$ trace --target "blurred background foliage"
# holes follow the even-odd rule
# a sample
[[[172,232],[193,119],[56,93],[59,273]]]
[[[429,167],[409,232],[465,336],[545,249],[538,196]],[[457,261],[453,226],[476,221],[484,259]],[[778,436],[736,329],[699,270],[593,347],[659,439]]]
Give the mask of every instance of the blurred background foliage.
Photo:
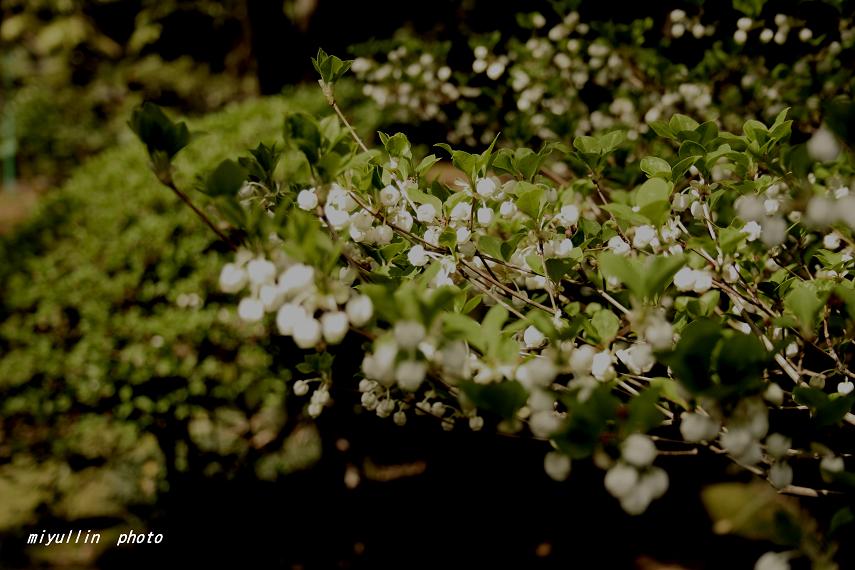
[[[135,142],[116,145],[75,171],[66,184],[44,196],[35,214],[14,233],[0,241],[0,426],[0,533],[15,531],[48,519],[81,524],[101,520],[95,528],[133,521],[133,506],[150,505],[168,488],[169,473],[191,471],[211,477],[232,477],[241,465],[267,481],[317,460],[319,445],[314,427],[301,424],[299,414],[289,415],[284,389],[297,355],[270,348],[267,337],[240,322],[216,286],[225,246],[211,233],[198,231],[198,219],[171,194],[164,192],[146,166],[144,155]],[[196,139],[177,160],[178,178],[185,183],[226,157],[242,151],[254,143],[280,139],[281,122],[269,120],[297,109],[320,114],[326,106],[313,87],[290,90],[285,95],[237,104],[191,124]],[[357,117],[370,128],[374,119],[355,105]]]

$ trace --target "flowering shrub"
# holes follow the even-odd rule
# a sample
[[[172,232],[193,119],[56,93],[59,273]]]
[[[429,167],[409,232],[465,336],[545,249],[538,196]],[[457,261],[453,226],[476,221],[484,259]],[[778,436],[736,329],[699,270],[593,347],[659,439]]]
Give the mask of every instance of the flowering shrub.
[[[807,144],[790,145],[792,122],[785,107],[768,123],[748,119],[735,134],[682,114],[651,122],[661,153],[636,159],[625,130],[544,143],[538,150],[502,146],[496,138],[478,154],[440,143],[437,152],[420,158],[404,133],[380,134],[378,148],[369,148],[350,125],[335,98],[335,84],[353,64],[320,51],[314,61],[322,90],[334,113],[321,118],[298,112],[285,116],[285,147],[260,145],[241,159],[222,161],[197,187],[212,198],[230,230],[199,213],[236,251],[220,271],[220,289],[235,296],[239,319],[306,352],[290,390],[306,402],[306,414],[316,418],[332,405],[337,385],[358,388],[363,409],[403,426],[415,413],[434,418],[441,429],[497,430],[551,442],[543,467],[556,481],[568,478],[573,461],[590,459],[605,471],[604,485],[628,514],[640,514],[669,488],[668,474],[655,463],[659,454],[693,454],[701,447],[723,455],[786,495],[821,496],[850,492],[855,479],[843,460],[850,450],[840,433],[853,429],[852,339],[855,302],[852,267],[855,196],[848,190],[853,161],[829,130],[817,130]],[[186,142],[187,130],[150,105],[138,109],[130,122],[149,150],[156,175],[176,192],[170,159]],[[786,568],[788,559],[804,554],[817,567],[833,567],[834,546],[808,532],[783,539],[790,551],[763,556],[757,568]],[[336,348],[348,337],[361,339],[364,355],[356,378],[335,367]],[[449,183],[436,176],[440,155],[449,158],[457,179]],[[853,519],[844,508],[826,528],[830,533]]]
[[[605,11],[577,2],[553,2],[551,13],[525,12],[518,14],[519,29],[470,35],[466,53],[452,54],[450,43],[429,41],[403,33],[394,40],[355,46],[353,70],[364,85],[364,91],[398,123],[432,121],[447,127],[449,142],[475,147],[488,144],[498,132],[516,143],[590,134],[620,127],[631,138],[653,139],[650,123],[682,112],[700,120],[717,119],[724,128],[738,132],[747,118],[770,122],[784,107],[791,107],[790,118],[811,129],[822,120],[822,103],[837,93],[851,94],[852,69],[843,63],[855,43],[851,9],[834,2],[815,2],[811,11],[780,3],[737,2],[687,8],[683,3],[664,3],[636,18]]]

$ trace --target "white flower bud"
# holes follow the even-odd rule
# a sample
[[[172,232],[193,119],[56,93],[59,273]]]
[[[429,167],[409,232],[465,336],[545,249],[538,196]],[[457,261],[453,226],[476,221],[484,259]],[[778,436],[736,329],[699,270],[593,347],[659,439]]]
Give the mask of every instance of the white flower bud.
[[[249,262],[247,266],[247,271],[250,283],[257,285],[262,285],[273,281],[276,269],[274,263],[262,258],[258,258]]]
[[[314,318],[310,316],[297,320],[293,326],[292,336],[297,346],[303,349],[313,348],[321,339],[322,332],[320,323]]]
[[[790,565],[786,553],[767,552],[758,559],[754,566],[754,570],[790,570]]]
[[[544,467],[545,471],[549,477],[556,481],[565,481],[569,475],[571,468],[571,461],[570,457],[562,453],[555,451],[550,451],[545,455],[544,462]]]
[[[237,293],[246,285],[248,278],[246,271],[242,268],[233,263],[227,263],[222,269],[219,278],[219,285],[221,290],[226,293]]]
[[[238,309],[238,315],[241,320],[248,322],[257,322],[261,320],[264,314],[264,308],[263,304],[259,299],[252,297],[245,297],[239,302]]]
[[[396,342],[401,349],[413,349],[417,347],[420,342],[424,339],[426,332],[424,326],[420,323],[413,321],[399,321],[394,328],[394,333]]]
[[[346,313],[340,311],[324,313],[321,318],[321,322],[324,339],[331,344],[338,344],[345,336],[348,330],[349,324]]]
[[[695,271],[688,267],[683,267],[673,276],[673,282],[676,288],[681,291],[688,291],[694,288],[697,276]]]
[[[621,446],[621,451],[623,460],[632,465],[639,467],[647,467],[656,459],[657,452],[655,445],[650,437],[642,434],[632,434],[625,440]]]
[[[419,222],[426,223],[432,223],[436,218],[437,214],[436,210],[434,206],[430,204],[423,204],[417,207],[416,213],[416,217]]]
[[[494,214],[494,209],[487,207],[483,207],[478,209],[477,214],[477,220],[480,225],[484,226],[488,226],[491,222],[493,218]]]
[[[293,386],[293,391],[295,395],[300,397],[304,396],[308,393],[309,389],[308,383],[304,380],[297,380]]]
[[[349,321],[355,326],[360,327],[367,323],[371,318],[373,314],[373,304],[370,298],[365,295],[358,295],[351,298],[346,305],[346,313]]]
[[[718,435],[720,428],[720,423],[708,416],[699,413],[683,412],[681,415],[680,431],[684,439],[689,442],[713,441]]]
[[[283,292],[288,295],[302,291],[314,284],[314,268],[303,264],[295,264],[288,268],[280,275],[278,283]]]
[[[395,380],[401,389],[412,392],[417,390],[424,380],[426,373],[426,364],[421,361],[408,360],[399,363],[395,371]]]
[[[842,457],[835,456],[831,455],[826,455],[820,462],[820,469],[827,472],[832,473],[838,473],[844,471],[844,461]]]
[[[302,210],[311,211],[315,209],[319,203],[315,188],[301,190],[297,197],[297,204]]]
[[[391,185],[388,185],[381,190],[379,195],[380,201],[384,206],[389,207],[395,206],[398,202],[400,198],[400,194],[399,190],[395,187]]]
[[[627,495],[636,485],[639,479],[637,470],[633,467],[624,463],[617,463],[607,471],[604,480],[605,489],[616,498],[621,498]]]
[[[630,245],[619,236],[614,236],[607,242],[607,247],[611,250],[616,254],[621,255],[627,254],[630,250]]]
[[[423,246],[417,244],[411,248],[407,255],[409,263],[417,267],[421,267],[427,264],[429,260],[429,258]]]
[[[524,342],[527,348],[536,348],[544,344],[546,341],[545,337],[541,331],[535,327],[530,325],[525,329],[523,337]]]
[[[827,162],[835,160],[840,152],[840,146],[835,137],[829,129],[824,125],[817,129],[807,143],[807,148],[809,156],[813,159],[820,162]]]

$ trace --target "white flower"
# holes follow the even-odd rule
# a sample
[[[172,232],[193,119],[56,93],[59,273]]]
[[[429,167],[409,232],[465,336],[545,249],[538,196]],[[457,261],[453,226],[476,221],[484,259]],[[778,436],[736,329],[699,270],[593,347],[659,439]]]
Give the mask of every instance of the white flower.
[[[754,570],[790,570],[790,566],[786,553],[767,552],[760,557],[755,564]]]
[[[431,223],[435,220],[437,213],[435,207],[431,204],[421,204],[416,210],[416,217],[419,222],[426,223]]]
[[[835,222],[838,214],[837,207],[834,201],[826,197],[820,196],[815,196],[809,200],[806,212],[807,221],[815,225],[822,226],[826,226]]]
[[[293,391],[296,396],[304,396],[308,393],[309,389],[309,384],[304,380],[296,380],[293,386]]]
[[[653,239],[657,237],[655,228],[649,225],[643,225],[636,228],[633,240],[633,247],[638,248],[643,248],[650,244]]]
[[[466,227],[460,227],[455,232],[456,236],[456,240],[458,244],[462,244],[467,243],[471,236],[470,230]]]
[[[246,284],[248,279],[247,273],[244,269],[233,263],[226,263],[222,269],[219,278],[220,289],[226,293],[236,293],[242,289]]]
[[[530,389],[536,387],[546,387],[551,384],[557,375],[558,371],[553,362],[548,358],[540,357],[536,357],[524,363],[518,367],[516,374],[516,379],[524,386]]]
[[[266,311],[272,311],[277,309],[282,302],[284,295],[280,287],[273,285],[263,285],[259,291],[259,297],[263,304]]]
[[[406,412],[399,411],[393,414],[393,420],[396,425],[400,427],[405,425],[407,420]]]
[[[424,326],[420,323],[413,321],[399,321],[394,328],[394,333],[396,342],[400,348],[407,349],[412,349],[417,347],[420,342],[424,339],[426,332]]]
[[[646,487],[653,499],[661,497],[667,490],[669,483],[669,478],[666,471],[664,469],[657,467],[652,467],[640,478],[639,485]]]
[[[749,242],[757,240],[761,235],[764,229],[755,221],[753,220],[746,223],[743,227],[741,232],[747,234],[747,238]]]
[[[251,283],[255,285],[262,285],[273,281],[275,275],[276,269],[275,265],[271,262],[262,258],[258,258],[249,262],[247,266],[247,272]]]
[[[393,223],[405,231],[409,232],[412,228],[414,221],[412,216],[409,212],[405,210],[401,210],[396,213],[393,219]]]
[[[734,204],[736,208],[737,214],[742,220],[749,221],[761,219],[765,214],[765,210],[763,200],[756,196],[752,195],[743,195],[736,200]]]
[[[380,191],[379,195],[380,201],[384,206],[389,207],[395,206],[398,202],[400,198],[400,194],[399,190],[395,187],[391,185],[387,185]]]
[[[493,218],[494,214],[494,209],[487,207],[482,207],[477,210],[477,220],[479,225],[486,226],[490,224]]]
[[[684,439],[689,442],[713,441],[718,435],[720,428],[720,423],[708,416],[699,413],[683,412],[681,416],[680,431]]]
[[[544,462],[544,467],[545,471],[549,477],[556,481],[565,481],[569,475],[571,468],[571,461],[570,457],[562,453],[555,451],[550,451],[545,455]]]
[[[339,311],[325,312],[321,318],[321,323],[324,339],[331,344],[338,344],[345,336],[348,330],[349,324],[346,313]]]
[[[820,469],[826,471],[830,473],[838,473],[844,471],[844,462],[843,458],[831,455],[827,455],[822,458],[820,465]]]
[[[626,349],[618,350],[616,355],[627,367],[633,374],[643,374],[649,371],[655,363],[655,358],[653,357],[651,344],[643,343],[637,343]]]
[[[817,129],[807,143],[807,151],[811,158],[820,162],[827,162],[835,160],[840,152],[840,146],[832,132],[824,125]]]
[[[580,212],[578,206],[573,204],[562,206],[562,207],[558,216],[560,222],[566,226],[573,226],[577,224],[580,216]]]
[[[615,254],[624,255],[630,251],[630,245],[619,236],[613,236],[607,243],[607,247],[612,250]]]
[[[789,463],[778,461],[770,467],[768,477],[773,486],[779,489],[786,487],[792,483],[793,479],[793,470]]]
[[[782,244],[785,241],[787,233],[787,223],[782,217],[773,217],[764,219],[762,226],[761,242],[770,247]]]
[[[611,353],[607,350],[594,354],[591,365],[591,373],[597,380],[604,381],[608,381],[615,377],[615,372],[612,363],[614,362]]]
[[[735,42],[740,45],[744,44],[747,40],[747,31],[740,29],[735,31],[733,37]]]
[[[366,355],[363,360],[362,369],[367,378],[375,380],[385,387],[391,386],[394,379],[394,362],[397,355],[397,347],[390,343],[383,343],[375,349],[374,353]]]
[[[695,270],[688,267],[683,267],[673,276],[673,282],[676,288],[681,291],[688,291],[693,289],[697,278]]]
[[[395,379],[401,389],[408,391],[416,391],[424,380],[426,373],[426,364],[422,361],[409,360],[399,363],[395,371]]]
[[[549,411],[538,411],[532,414],[529,420],[529,427],[531,431],[535,436],[545,438],[549,437],[557,431],[561,424],[561,419],[551,410]]]
[[[753,22],[751,18],[747,17],[742,17],[737,20],[737,28],[740,30],[747,30],[751,27]]]
[[[700,294],[705,292],[712,287],[712,275],[707,271],[699,270],[695,272],[695,279],[693,287],[693,291]]]
[[[851,393],[855,388],[855,384],[850,380],[846,380],[843,382],[838,383],[837,388],[837,392],[845,396]]]
[[[297,197],[297,204],[302,210],[309,211],[314,210],[318,204],[318,199],[315,188],[301,190]]]
[[[809,28],[802,28],[799,33],[799,39],[803,42],[807,42],[811,40],[813,36],[812,30]]]
[[[667,320],[660,318],[648,323],[644,331],[644,338],[655,350],[661,350],[669,348],[673,342],[673,327]]]
[[[761,32],[760,37],[761,42],[766,43],[767,43],[772,40],[774,36],[774,32],[770,29],[766,28]]]
[[[386,245],[390,243],[393,237],[394,233],[390,226],[383,224],[382,225],[375,227],[373,231],[373,237],[375,242],[379,245]]]
[[[624,463],[618,462],[605,473],[604,484],[607,491],[615,497],[620,498],[627,495],[635,486],[639,479],[637,470],[633,467]]]
[[[314,268],[303,264],[295,264],[288,268],[280,275],[278,283],[283,292],[287,295],[302,291],[314,283]]]
[[[303,349],[313,348],[321,339],[322,332],[320,324],[318,320],[310,316],[306,316],[297,320],[293,325],[292,337],[297,346]]]
[[[774,433],[769,435],[766,441],[767,451],[772,458],[779,459],[785,457],[791,446],[791,440],[779,433]]]
[[[725,281],[729,283],[736,283],[739,279],[739,274],[737,268],[732,264],[726,264],[722,269],[722,274]]]
[[[524,342],[527,348],[536,348],[544,344],[546,340],[545,337],[541,331],[535,327],[530,325],[525,329],[523,337]]]
[[[238,309],[238,315],[241,320],[248,322],[256,322],[261,320],[264,314],[264,308],[263,304],[259,299],[252,297],[245,297],[239,302]]]
[[[460,202],[454,206],[451,211],[450,215],[450,219],[460,221],[467,220],[471,217],[472,209],[472,204],[469,202]]]
[[[636,433],[626,438],[621,446],[621,455],[624,461],[637,467],[646,467],[652,464],[657,455],[657,451],[655,445],[650,437],[645,435]]]
[[[573,349],[569,358],[569,366],[572,372],[577,375],[587,374],[590,372],[596,352],[596,350],[590,345],[583,344],[577,348]]]
[[[346,313],[349,321],[355,326],[362,326],[368,322],[373,315],[373,304],[369,296],[363,295],[358,295],[351,298],[346,305]]]
[[[508,200],[503,202],[500,206],[500,213],[503,217],[508,218],[512,217],[517,211],[517,205],[512,201]]]
[[[840,247],[840,235],[835,232],[832,232],[824,236],[823,241],[823,246],[828,249],[833,251]]]
[[[290,335],[293,333],[294,325],[297,322],[308,317],[306,311],[302,306],[291,303],[287,303],[279,308],[276,318],[276,325],[281,335]]]
[[[327,220],[332,227],[337,230],[344,229],[348,224],[350,220],[350,217],[347,211],[338,208],[329,204],[327,204],[324,209],[324,213]]]
[[[417,267],[421,267],[427,264],[429,260],[425,248],[421,245],[414,245],[410,250],[407,255],[409,261],[412,265]]]
[[[729,453],[737,457],[743,455],[754,441],[750,432],[746,429],[733,427],[721,435],[721,443],[724,448]]]

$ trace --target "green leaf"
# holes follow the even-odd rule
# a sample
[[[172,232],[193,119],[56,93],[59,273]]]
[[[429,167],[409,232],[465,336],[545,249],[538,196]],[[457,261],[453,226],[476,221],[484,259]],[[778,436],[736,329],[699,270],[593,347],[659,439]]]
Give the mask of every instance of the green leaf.
[[[652,178],[658,177],[666,179],[670,179],[671,175],[671,168],[668,162],[658,157],[649,156],[642,159],[640,167],[642,171]]]
[[[722,335],[722,330],[720,325],[709,319],[699,319],[690,323],[683,329],[681,337],[673,351],[662,356],[662,361],[671,368],[678,380],[691,392],[697,394],[702,393],[712,386],[711,366],[714,350]]]
[[[519,210],[536,220],[539,219],[540,213],[545,201],[545,191],[543,187],[528,184],[526,189],[519,194],[517,200],[517,206]]]
[[[680,114],[675,114],[670,120],[668,124],[672,132],[679,134],[683,131],[694,131],[700,125],[693,118]]]
[[[520,383],[516,381],[507,381],[482,385],[474,382],[466,381],[459,384],[460,388],[467,397],[480,409],[495,413],[505,419],[513,419],[517,411],[527,402],[528,394]]]
[[[592,317],[590,322],[593,329],[599,342],[604,345],[608,344],[616,337],[620,327],[620,320],[611,310],[603,309],[596,312]]]
[[[802,328],[802,332],[806,334],[814,335],[816,326],[820,310],[824,307],[829,293],[821,293],[813,286],[806,282],[798,281],[791,288],[784,298],[784,304],[787,309],[794,314]]]
[[[170,120],[158,105],[147,102],[135,108],[129,121],[129,126],[146,147],[149,154],[154,158],[155,153],[161,153],[170,159],[190,142],[190,131],[184,122],[176,123]]]
[[[657,405],[661,395],[661,388],[652,386],[642,391],[639,395],[634,397],[629,404],[629,412],[626,422],[626,431],[629,433],[639,432],[644,433],[660,425],[664,419],[664,415]]]
[[[642,208],[652,203],[657,202],[668,201],[674,185],[661,178],[651,178],[644,182],[636,191],[635,200],[636,205]]]
[[[214,196],[235,196],[243,185],[247,178],[247,170],[233,160],[228,159],[221,162],[214,171],[210,173],[205,182],[204,191],[207,195]]]
[[[284,133],[286,143],[291,145],[305,154],[310,163],[316,162],[320,156],[321,138],[319,126],[316,120],[309,114],[302,112],[296,112],[286,115]]]
[[[578,136],[573,140],[573,145],[576,149],[585,154],[601,154],[603,150],[600,140],[592,136]]]
[[[641,274],[638,270],[637,265],[633,263],[625,257],[609,252],[603,252],[598,257],[598,264],[603,275],[607,278],[611,277],[615,278],[628,288],[639,298],[643,298],[645,293],[644,281]]]
[[[577,262],[575,260],[567,258],[551,258],[546,260],[546,273],[553,282],[559,282]]]

